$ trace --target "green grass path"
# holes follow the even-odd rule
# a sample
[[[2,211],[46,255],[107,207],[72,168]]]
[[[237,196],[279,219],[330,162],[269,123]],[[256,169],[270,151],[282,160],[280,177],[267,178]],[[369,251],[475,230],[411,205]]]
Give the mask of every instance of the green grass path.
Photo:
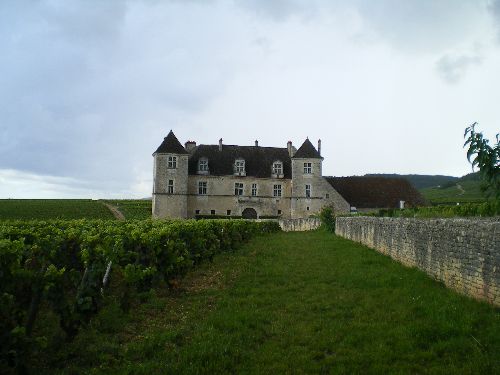
[[[130,316],[117,316],[111,311],[105,312],[94,325],[102,330],[91,329],[63,351],[58,364],[66,367],[65,373],[119,373],[142,374],[224,373],[262,374],[299,373],[435,373],[439,374],[464,373],[500,373],[500,310],[456,294],[414,269],[408,269],[370,249],[321,231],[303,233],[279,233],[255,239],[236,253],[219,255],[213,264],[206,264],[189,276],[179,291],[155,296],[146,303],[136,307]],[[76,352],[72,359],[68,359],[71,351]]]

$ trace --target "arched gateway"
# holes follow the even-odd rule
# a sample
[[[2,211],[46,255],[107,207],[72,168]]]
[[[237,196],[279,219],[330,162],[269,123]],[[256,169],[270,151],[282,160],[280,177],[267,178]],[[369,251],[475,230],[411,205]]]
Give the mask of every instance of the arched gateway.
[[[255,209],[251,208],[245,208],[242,213],[242,217],[245,219],[257,219],[257,213]]]

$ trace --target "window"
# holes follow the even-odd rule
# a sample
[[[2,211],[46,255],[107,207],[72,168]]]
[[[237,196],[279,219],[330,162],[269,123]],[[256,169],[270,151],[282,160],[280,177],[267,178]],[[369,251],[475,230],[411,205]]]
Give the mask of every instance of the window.
[[[198,209],[199,210],[195,210],[195,214],[198,215],[200,214],[200,210]]]
[[[231,214],[231,210],[227,210],[227,216],[230,216]]]
[[[329,194],[327,192],[326,197],[326,199],[329,199]]]
[[[235,173],[240,174],[245,173],[245,160],[241,159],[237,159],[235,162]]]
[[[273,196],[276,197],[281,197],[282,195],[282,185],[278,184],[275,184],[273,188]]]
[[[244,195],[243,194],[243,183],[235,183],[235,192],[234,194],[238,196]]]
[[[280,210],[278,210],[278,215],[281,215],[282,211]]]
[[[205,158],[201,158],[198,163],[198,171],[201,172],[207,172],[209,171],[208,164],[208,160]]]
[[[306,210],[309,211],[310,209],[309,205],[308,207],[307,205]]]
[[[167,191],[168,194],[173,194],[174,192],[174,180],[168,180]]]
[[[283,164],[279,161],[277,161],[273,163],[272,172],[275,175],[282,175],[283,173]]]
[[[306,184],[305,187],[305,196],[308,198],[312,197],[311,196],[311,186],[310,184]]]
[[[252,183],[251,191],[251,195],[253,196],[257,196],[257,185],[255,182],[253,185]]]
[[[207,182],[205,181],[199,181],[198,184],[198,194],[201,195],[206,195],[207,193]]]
[[[311,174],[312,172],[312,163],[308,162],[309,163],[304,163],[304,174]]]
[[[215,210],[211,210],[211,215],[215,215],[216,211]]]
[[[168,156],[168,160],[167,167],[172,169],[176,169],[177,167],[177,157],[175,156]]]

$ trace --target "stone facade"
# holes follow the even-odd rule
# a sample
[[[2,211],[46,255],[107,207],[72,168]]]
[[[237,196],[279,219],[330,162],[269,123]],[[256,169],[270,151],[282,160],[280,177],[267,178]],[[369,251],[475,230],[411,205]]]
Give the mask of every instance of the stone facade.
[[[351,240],[359,242],[389,256],[405,265],[412,267],[417,267],[438,280],[443,281],[445,285],[459,292],[475,298],[482,299],[500,307],[500,219],[422,219],[386,218],[364,217],[338,217],[336,221],[336,234]]]
[[[284,219],[306,218],[316,214],[325,206],[330,206],[338,213],[349,212],[350,205],[328,182],[322,175],[322,157],[307,139],[295,154],[295,150],[290,141],[286,148],[276,148],[253,146],[224,146],[221,139],[219,145],[197,145],[193,142],[187,142],[185,149],[171,131],[154,155],[153,218],[192,218],[198,215],[261,217],[278,217]],[[236,171],[236,160],[242,160],[246,162],[243,172]],[[281,163],[281,173],[275,173],[273,169],[276,162]],[[206,165],[201,169],[198,163],[206,160]],[[236,194],[236,184],[243,189]],[[175,169],[171,166],[175,159]]]

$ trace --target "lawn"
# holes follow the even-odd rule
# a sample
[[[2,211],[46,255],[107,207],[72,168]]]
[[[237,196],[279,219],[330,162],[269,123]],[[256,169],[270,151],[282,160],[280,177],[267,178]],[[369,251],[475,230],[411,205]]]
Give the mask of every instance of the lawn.
[[[98,201],[87,199],[0,199],[0,220],[21,220],[38,219],[42,220],[55,219],[115,219],[108,208]]]
[[[44,352],[39,359],[40,373],[90,374],[110,374],[256,373],[268,374],[291,373],[454,373],[500,373],[500,309],[454,293],[416,269],[405,268],[392,260],[365,247],[322,231],[298,233],[277,233],[255,239],[236,252],[222,254],[190,274],[176,290],[158,289],[126,314],[111,303],[72,344],[60,343]]]

